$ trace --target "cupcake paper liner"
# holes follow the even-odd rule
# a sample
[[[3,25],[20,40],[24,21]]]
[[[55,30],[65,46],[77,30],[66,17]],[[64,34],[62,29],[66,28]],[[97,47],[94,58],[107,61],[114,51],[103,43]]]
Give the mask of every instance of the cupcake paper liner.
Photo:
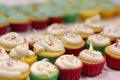
[[[45,58],[47,58],[49,61],[50,62],[54,64],[56,60],[58,57],[52,58],[48,57],[38,56],[37,59],[37,61],[39,61]]]
[[[60,73],[58,77],[58,80],[80,80],[81,73],[82,71],[82,67],[75,69],[59,69],[60,71]]]
[[[120,70],[120,59],[117,59],[110,56],[106,54],[106,62],[108,67],[112,69],[119,70]]]
[[[102,71],[103,67],[105,63],[105,59],[103,62],[97,63],[96,64],[92,63],[87,63],[83,62],[83,69],[82,74],[89,76],[95,76],[99,75]]]
[[[48,23],[48,18],[47,20],[39,21],[33,21],[32,23],[32,27],[36,29],[42,29],[46,27],[47,27]]]
[[[64,22],[74,22],[78,19],[78,15],[76,14],[73,14],[69,15],[65,15],[64,18]]]
[[[8,32],[8,26],[3,26],[5,27],[1,27],[0,30],[0,35],[2,35]]]
[[[42,78],[35,76],[32,74],[30,74],[30,80],[57,80],[59,72],[54,75],[50,77]]]
[[[51,17],[49,20],[49,25],[55,23],[62,23],[63,21],[63,17]]]
[[[28,31],[26,30],[30,27],[30,23],[23,23],[21,24],[10,24],[11,29],[12,31],[21,32]]]
[[[78,49],[71,49],[65,48],[65,54],[73,54],[75,56],[79,56],[79,53],[86,47],[84,46]]]

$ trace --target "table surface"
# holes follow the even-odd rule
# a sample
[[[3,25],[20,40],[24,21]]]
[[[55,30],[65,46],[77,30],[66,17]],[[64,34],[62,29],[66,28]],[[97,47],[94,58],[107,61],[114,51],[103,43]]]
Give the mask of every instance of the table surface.
[[[119,78],[120,74],[120,69],[119,71],[113,70],[109,68],[105,65],[103,69],[101,74],[97,76],[93,77],[89,77],[87,76],[81,75],[80,80],[120,80]],[[27,4],[29,2],[38,1],[36,2],[46,1],[44,0],[9,0],[11,1],[5,0],[0,0],[0,4],[4,4],[11,5],[19,4],[19,2],[22,4]],[[103,24],[106,26],[111,23],[118,22],[120,23],[120,17],[117,17],[113,18],[109,20],[103,20]],[[20,32],[20,35],[24,37],[26,36],[34,33],[30,28],[28,31],[24,32]],[[75,22],[77,23],[72,23],[66,24],[67,27],[71,27],[75,24],[80,22]],[[42,35],[45,30],[45,29],[41,30],[37,30],[38,33]],[[120,0],[114,0],[115,2],[119,2],[120,4]],[[28,78],[27,80],[29,80]]]

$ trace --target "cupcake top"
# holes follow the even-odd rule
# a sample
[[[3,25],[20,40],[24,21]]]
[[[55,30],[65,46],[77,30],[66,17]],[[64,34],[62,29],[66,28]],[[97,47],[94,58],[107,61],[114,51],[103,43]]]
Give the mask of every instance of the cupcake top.
[[[73,33],[74,32],[77,33],[81,33],[94,34],[94,30],[89,27],[88,27],[84,24],[78,24],[76,25],[72,28]]]
[[[5,61],[0,61],[0,75],[1,77],[10,78],[18,77],[22,75],[23,75],[23,73],[29,70],[29,65],[25,63],[19,61],[9,60],[3,60]]]
[[[90,18],[88,18],[85,22],[85,23],[88,27],[95,28],[102,28],[101,18],[100,15],[95,15],[97,16],[94,16]]]
[[[116,43],[112,44],[110,47],[110,51],[114,54],[120,56],[120,39],[118,39],[117,38]]]
[[[90,47],[87,51],[87,49],[80,52],[79,57],[80,59],[90,62],[99,62],[103,60],[104,59],[101,52],[93,50],[92,42],[90,42]]]
[[[52,35],[51,34],[46,36],[45,37],[45,38],[38,42],[34,44],[34,47],[37,52],[50,51],[56,52],[59,51],[64,51],[64,47],[62,41],[58,39],[57,39]]]
[[[24,60],[26,56],[27,57],[31,57],[35,56],[35,54],[31,49],[30,51],[27,43],[26,44],[18,45],[14,48],[12,49],[10,53],[9,52],[10,57],[19,59]]]
[[[50,77],[52,73],[59,71],[58,70],[55,65],[54,65],[51,63],[46,60],[48,59],[43,59],[43,60],[33,63],[33,64],[30,69],[32,74],[39,77],[45,76]]]
[[[106,36],[116,38],[120,38],[120,28],[115,26],[113,24],[103,30],[103,34]]]
[[[51,25],[47,28],[47,32],[56,36],[61,35],[63,35],[67,30],[66,26],[62,24],[60,24],[56,23]]]
[[[62,39],[63,43],[68,44],[74,45],[78,45],[83,41],[81,37],[73,32],[67,32],[63,35]]]
[[[94,45],[99,46],[105,46],[109,44],[110,44],[110,39],[109,38],[104,36],[105,35],[99,34],[95,34],[88,37],[89,42],[91,40]]]
[[[0,61],[4,60],[8,60],[9,58],[8,54],[6,53],[4,49],[0,47]]]
[[[0,27],[2,27],[7,24],[8,26],[8,21],[6,17],[2,16],[0,16]]]
[[[9,32],[11,33],[8,33],[0,37],[0,44],[4,47],[11,48],[9,49],[13,48],[19,44],[23,44],[25,41],[24,40],[18,33],[14,32]]]
[[[57,59],[55,62],[55,64],[59,67],[57,68],[66,69],[73,69],[78,68],[82,65],[82,61],[81,63],[80,59],[73,55],[63,55],[58,58]]]
[[[41,35],[35,34],[31,35],[29,35],[25,37],[26,42],[32,45],[37,42],[41,40],[42,38],[39,36]]]

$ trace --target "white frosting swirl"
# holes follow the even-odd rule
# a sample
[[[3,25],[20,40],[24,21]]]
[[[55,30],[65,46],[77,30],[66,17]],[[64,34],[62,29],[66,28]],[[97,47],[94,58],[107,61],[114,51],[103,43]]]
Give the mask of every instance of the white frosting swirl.
[[[34,44],[34,48],[35,48],[37,52],[46,51],[44,50],[51,51],[64,51],[64,46],[61,40],[57,39],[52,35],[47,35],[45,38],[38,42]]]
[[[14,48],[12,49],[9,55],[14,58],[20,59],[23,60],[26,58],[24,57],[31,57],[35,56],[35,54],[31,49],[30,51],[27,43],[26,44],[18,45]]]
[[[82,38],[78,35],[72,32],[68,32],[64,34],[62,38],[63,43],[75,45],[79,45],[82,41]]]
[[[7,60],[3,60],[5,61],[0,61],[0,75],[1,77],[10,78],[19,77],[20,76],[25,72],[29,70],[29,65],[25,63],[19,61]]]
[[[90,18],[88,18],[85,22],[86,25],[92,28],[102,28],[101,18],[100,15],[95,15],[97,16],[94,16]]]
[[[94,30],[89,27],[88,27],[84,24],[79,24],[75,25],[72,29],[73,32],[78,33],[83,33],[90,34],[94,34]]]
[[[91,42],[90,41],[90,46],[89,50],[84,50],[80,52],[79,57],[80,58],[84,60],[98,62],[96,61],[100,61],[104,59],[101,52],[93,50],[93,47]]]
[[[13,32],[11,32],[9,33],[4,35],[0,37],[0,43],[2,46],[6,46],[8,48],[13,48],[19,44],[23,44],[25,42],[23,38],[17,33]]]
[[[67,30],[66,26],[65,26],[62,24],[61,24],[56,23],[51,25],[47,28],[47,32],[56,36],[59,35],[63,35]]]
[[[41,40],[42,38],[39,36],[41,35],[35,34],[31,35],[30,35],[25,38],[26,42],[32,45],[37,42]]]
[[[100,34],[95,34],[88,37],[89,42],[91,40],[93,44],[97,45],[98,46],[106,46],[110,43],[110,39],[109,38],[104,36]]]
[[[78,60],[80,59],[73,55],[63,55],[58,58],[57,59],[55,62],[55,63],[59,68],[66,69],[72,69],[79,68],[82,64],[80,60]]]
[[[120,40],[118,38],[116,42],[117,43],[115,43],[110,46],[110,50],[112,53],[120,56]]]
[[[106,36],[116,38],[120,38],[120,28],[118,27],[113,26],[115,25],[110,25],[110,26],[104,29],[103,34]]]
[[[3,60],[8,60],[9,58],[8,54],[7,54],[3,48],[0,48],[0,61]]]
[[[52,64],[45,59],[42,60],[37,62],[36,62],[32,65],[30,69],[32,74],[39,77],[42,76],[46,76],[50,77],[51,73],[53,73],[59,70],[55,67],[56,66]]]

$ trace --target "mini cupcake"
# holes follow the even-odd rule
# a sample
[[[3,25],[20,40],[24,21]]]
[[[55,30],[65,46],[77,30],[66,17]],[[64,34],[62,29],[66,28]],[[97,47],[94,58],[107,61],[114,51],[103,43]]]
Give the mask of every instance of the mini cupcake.
[[[25,43],[24,38],[22,38],[19,34],[14,32],[9,32],[11,33],[8,33],[0,37],[0,46],[4,48],[6,50],[4,51],[10,52],[11,49],[15,47],[19,44],[21,44]]]
[[[109,68],[117,70],[120,70],[120,63],[119,65],[120,61],[120,39],[118,39],[115,41],[117,42],[105,48],[105,52],[107,65]]]
[[[115,13],[116,15],[120,15],[120,5],[118,4],[115,9]]]
[[[30,80],[57,80],[58,74],[59,74],[59,70],[57,69],[55,65],[52,64],[45,59],[42,60],[37,62],[36,62],[32,65],[30,69],[31,73],[30,76]]]
[[[85,22],[86,26],[87,26],[93,29],[95,33],[98,33],[102,31],[103,29],[103,24],[102,26],[100,15],[95,15],[95,16],[88,18]]]
[[[29,44],[29,49],[33,50],[33,46],[34,44],[42,39],[43,38],[39,36],[41,35],[35,34],[31,35],[29,35],[25,37],[25,41]]]
[[[49,20],[47,15],[40,12],[34,12],[32,13],[31,14],[30,19],[32,23],[32,28],[38,29],[42,29],[46,27],[47,27],[48,23]]]
[[[57,58],[65,53],[64,45],[63,44],[61,40],[57,39],[52,35],[48,35],[46,36],[45,37],[45,38],[38,42],[33,45],[35,47],[33,48],[34,52],[38,55],[38,60],[42,60],[44,58],[48,58],[51,63],[54,63],[56,59]]]
[[[15,13],[13,14],[14,13],[10,14],[8,18],[10,23],[10,26],[12,31],[21,32],[27,31],[30,25],[30,21],[29,21],[28,17],[23,14],[19,13]]]
[[[90,47],[87,51],[87,49],[80,52],[79,57],[82,62],[83,62],[83,67],[84,65],[82,73],[85,75],[90,76],[95,76],[99,75],[102,71],[103,67],[105,63],[105,61],[104,57],[103,57],[101,52],[93,50],[92,43],[90,43]]]
[[[26,79],[29,75],[30,71],[29,70],[29,65],[25,63],[19,61],[9,60],[2,60],[4,61],[0,61],[0,80],[26,80]]]
[[[5,60],[11,59],[10,58],[3,48],[0,47],[0,61]]]
[[[60,56],[55,62],[55,64],[58,68],[60,72],[58,79],[59,80],[79,80],[81,75],[82,70],[82,66],[83,66],[81,61],[79,60],[80,59],[75,56],[71,55],[62,55],[64,56]]]
[[[83,39],[78,35],[72,32],[67,32],[63,35],[62,40],[66,51],[65,54],[72,54],[76,56],[78,56],[80,51],[84,49],[85,45],[85,43]]]
[[[73,32],[79,35],[85,40],[89,37],[87,36],[94,34],[94,30],[89,27],[87,27],[83,22],[82,24],[78,24],[76,25],[72,28],[72,32]]]
[[[9,25],[9,23],[6,17],[2,16],[0,16],[0,35],[7,33]]]
[[[104,36],[108,37],[109,39],[110,37],[110,40],[113,44],[116,40],[116,39],[120,38],[120,27],[119,27],[114,24],[110,25],[108,26],[110,27],[105,26],[108,28],[104,28],[103,32],[102,32]]]
[[[99,7],[100,9],[100,13],[101,17],[106,19],[111,18],[114,16],[115,12],[115,6],[111,3],[107,3],[109,2],[105,3],[101,3]]]
[[[37,62],[37,57],[33,51],[31,49],[30,51],[27,43],[26,44],[18,45],[10,51],[9,56],[12,58],[16,60],[20,60],[30,65],[32,65],[36,60]]]
[[[90,41],[92,41],[93,45],[93,47],[94,49],[100,51],[104,56],[104,50],[106,46],[110,45],[110,43],[111,43],[109,38],[104,36],[101,34],[96,34],[89,36],[87,41],[86,42],[86,48],[88,49],[90,45]]]
[[[67,30],[66,26],[62,24],[55,23],[53,24],[48,27],[46,32],[44,33],[45,35],[50,34],[54,35],[56,38],[61,39],[63,35]]]
[[[65,9],[64,12],[64,22],[74,22],[78,20],[78,14],[76,10],[70,9]]]

